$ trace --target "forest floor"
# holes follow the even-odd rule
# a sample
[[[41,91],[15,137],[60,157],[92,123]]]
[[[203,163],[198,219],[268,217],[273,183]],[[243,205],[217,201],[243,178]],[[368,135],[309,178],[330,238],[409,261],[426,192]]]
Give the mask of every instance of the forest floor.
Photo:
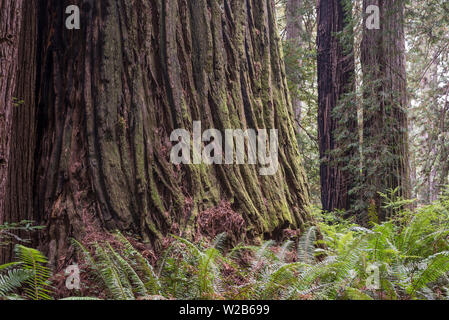
[[[18,247],[17,264],[0,266],[0,299],[75,299],[166,300],[177,299],[196,300],[203,299],[226,300],[368,300],[448,299],[449,291],[449,196],[444,196],[433,204],[410,210],[395,211],[394,218],[380,224],[372,223],[369,228],[362,227],[336,213],[323,214],[319,209],[315,209],[316,224],[301,232],[287,230],[282,241],[271,240],[247,243],[228,236],[226,232],[199,233],[191,241],[175,235],[164,238],[160,252],[153,251],[148,245],[121,233],[94,234],[81,243],[75,241],[77,268],[80,272],[79,290],[68,290],[67,272],[61,271],[52,275],[46,264],[46,258],[34,249]],[[400,203],[389,202],[384,207],[394,211],[399,207]],[[27,272],[34,271],[31,275],[32,281],[26,281]],[[39,262],[30,267],[30,260]]]
[[[364,299],[400,300],[407,299],[447,299],[449,292],[449,197],[442,197],[438,202],[416,209],[396,212],[394,218],[380,224],[373,223],[369,229],[342,218],[338,213],[323,214],[316,208],[317,225],[311,226],[302,233],[291,230],[285,232],[283,241],[262,241],[250,244],[242,242],[238,243],[224,233],[203,235],[199,234],[193,242],[177,236],[167,237],[159,255],[147,249],[146,245],[120,234],[114,234],[102,240],[78,246],[82,255],[80,268],[82,273],[80,296],[90,296],[106,299],[178,299],[265,300]],[[56,296],[63,298],[71,294],[64,287],[65,275],[59,274],[59,288],[63,288]],[[391,202],[385,205],[392,210],[400,204]]]

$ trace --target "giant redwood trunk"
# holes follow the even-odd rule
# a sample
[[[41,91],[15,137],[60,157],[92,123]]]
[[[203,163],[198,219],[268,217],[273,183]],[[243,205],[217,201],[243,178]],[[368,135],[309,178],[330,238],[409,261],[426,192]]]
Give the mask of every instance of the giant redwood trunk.
[[[6,202],[18,201],[13,210],[0,212],[2,219],[18,220],[30,216],[48,228],[37,241],[54,263],[65,259],[71,237],[81,238],[94,229],[128,231],[156,244],[163,236],[177,228],[191,230],[199,212],[227,200],[246,222],[249,237],[273,235],[284,228],[300,228],[308,218],[308,193],[295,136],[292,105],[289,101],[272,0],[225,0],[217,1],[195,0],[114,0],[91,1],[32,0],[28,5],[35,8],[39,34],[32,38],[34,23],[25,24],[21,34],[27,55],[26,78],[17,84],[18,90],[27,101],[23,107],[35,110],[35,114],[18,116],[14,125],[29,126],[30,142],[20,135],[10,152],[25,159],[24,166],[32,159],[32,165],[12,170],[11,181],[17,171],[28,175],[11,184],[19,186],[28,181],[25,196],[17,196],[22,190],[6,190]],[[279,169],[274,176],[259,176],[259,167],[252,165],[173,165],[170,161],[170,134],[176,128],[193,132],[193,121],[201,121],[203,129],[279,129]],[[81,7],[81,29],[65,29],[65,8],[71,4]]]
[[[372,29],[364,28],[362,44],[361,60],[363,75],[364,100],[363,113],[364,118],[363,133],[364,185],[362,191],[366,203],[371,203],[371,212],[376,211],[380,219],[386,218],[382,208],[382,199],[378,192],[387,193],[388,189],[399,188],[397,195],[406,198],[410,197],[410,172],[409,165],[406,74],[404,25],[404,0],[387,1],[377,0],[364,0],[364,13],[369,5],[379,6],[380,16],[380,29]]]
[[[321,162],[320,167],[321,195],[323,210],[329,211],[350,209],[354,197],[351,192],[355,185],[354,162],[357,162],[358,156],[357,144],[358,140],[357,123],[357,108],[350,94],[354,91],[355,85],[354,75],[355,71],[353,48],[352,28],[350,24],[352,12],[348,1],[344,0],[319,0],[317,7],[318,24],[317,29],[318,101],[318,132],[320,155]],[[348,38],[341,38],[343,31]]]

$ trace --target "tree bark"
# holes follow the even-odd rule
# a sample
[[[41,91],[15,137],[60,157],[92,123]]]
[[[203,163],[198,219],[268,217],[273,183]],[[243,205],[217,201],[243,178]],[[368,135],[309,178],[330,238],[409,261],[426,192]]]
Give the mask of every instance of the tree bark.
[[[440,139],[440,149],[441,147],[440,153],[439,170],[439,175],[438,180],[439,184],[437,187],[437,194],[440,195],[442,191],[446,191],[448,185],[449,165],[449,148],[447,140],[448,125],[447,125],[449,110],[449,98],[446,98],[444,106],[440,112],[440,116],[439,127],[441,135]],[[448,88],[446,92],[449,92],[449,86]]]
[[[35,49],[37,30],[36,4],[19,1],[2,1],[0,20],[2,21],[0,38],[8,39],[0,44],[0,102],[0,162],[0,224],[7,222],[19,222],[25,220],[33,220],[32,210],[33,196],[33,167],[35,136],[35,96],[34,92],[36,69]],[[0,249],[0,262],[11,261],[12,257],[12,245]],[[22,233],[18,234],[24,239],[30,235]]]
[[[348,94],[353,92],[355,87],[355,67],[353,49],[353,39],[350,21],[352,13],[349,8],[346,0],[320,0],[317,5],[318,27],[317,40],[318,54],[317,58],[318,72],[318,131],[320,155],[321,162],[320,167],[321,193],[323,211],[333,211],[337,209],[349,210],[354,198],[350,192],[355,183],[355,177],[354,170],[350,169],[351,163],[357,162],[358,157],[357,145],[358,141],[357,120],[357,106],[349,99]],[[339,34],[344,31],[349,35],[350,41],[343,40]]]
[[[364,28],[363,34],[361,59],[364,85],[364,125],[363,130],[364,186],[362,193],[366,199],[364,203],[375,203],[376,210],[381,220],[385,219],[385,212],[381,209],[382,201],[379,192],[386,193],[388,189],[400,188],[398,195],[406,198],[410,198],[410,176],[408,146],[408,129],[407,108],[405,47],[404,26],[404,1],[364,0],[364,13],[369,5],[377,5],[380,10],[380,30]]]
[[[297,70],[291,70],[290,75],[297,75],[298,71],[301,67],[301,61],[298,57],[298,51],[302,44],[301,33],[303,29],[301,17],[300,12],[302,4],[302,0],[287,0],[286,7],[286,38],[287,42],[288,50],[287,54],[292,54],[295,58],[295,62],[294,66]],[[297,121],[301,121],[301,116],[302,108],[301,101],[296,92],[292,93],[292,103],[293,109],[295,113],[295,118]],[[298,76],[294,76],[295,83],[300,81]],[[300,90],[300,88],[295,86],[295,89]]]
[[[38,16],[39,35],[36,40],[37,55],[34,66],[37,76],[35,89],[31,84],[25,96],[36,93],[35,143],[32,173],[32,199],[22,199],[18,216],[27,215],[28,205],[32,206],[32,215],[38,223],[48,226],[38,241],[53,263],[63,263],[68,256],[71,237],[80,239],[97,230],[120,230],[133,233],[156,245],[168,233],[182,229],[193,232],[195,219],[199,212],[219,204],[223,199],[231,202],[232,206],[247,222],[247,237],[273,236],[285,228],[301,228],[310,218],[308,210],[309,198],[306,181],[295,137],[292,107],[289,98],[275,21],[273,0],[218,1],[156,0],[126,0],[80,1],[43,0],[38,2]],[[176,129],[185,129],[192,133],[193,121],[201,121],[204,129],[279,129],[279,170],[274,176],[260,176],[258,165],[195,165],[175,166],[170,163],[170,133]],[[65,29],[65,7],[74,4],[81,8],[81,30]],[[17,191],[12,190],[7,197],[14,199]]]
[[[15,89],[17,81],[18,63],[18,52],[19,46],[22,15],[22,1],[2,1],[0,4],[0,101],[0,212],[4,212],[8,170],[10,163],[10,146],[11,142],[10,133],[12,125],[12,120],[15,103],[20,102],[15,100]],[[2,218],[0,215],[0,224]]]

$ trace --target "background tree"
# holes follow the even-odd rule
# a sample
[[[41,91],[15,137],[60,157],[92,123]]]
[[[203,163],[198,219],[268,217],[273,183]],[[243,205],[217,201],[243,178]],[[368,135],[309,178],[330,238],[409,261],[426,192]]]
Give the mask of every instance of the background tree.
[[[272,0],[218,1],[153,0],[149,1],[69,1],[43,0],[29,5],[36,12],[21,34],[30,78],[36,72],[36,81],[23,82],[22,96],[27,98],[23,106],[36,116],[35,121],[18,118],[13,126],[26,127],[30,123],[33,143],[27,145],[21,137],[11,148],[11,153],[18,154],[24,148],[33,155],[26,198],[17,198],[17,189],[7,190],[6,195],[10,203],[19,199],[17,210],[0,212],[1,217],[15,221],[31,216],[39,223],[48,227],[38,240],[53,263],[62,262],[67,257],[70,237],[79,238],[94,230],[115,229],[132,232],[155,244],[169,231],[184,230],[191,232],[198,212],[228,200],[247,223],[247,236],[276,236],[283,228],[300,227],[310,219],[308,211],[309,195],[295,137],[294,114],[289,98]],[[279,129],[279,170],[275,176],[260,176],[257,166],[208,166],[204,165],[174,166],[169,162],[170,134],[174,129],[183,128],[191,132],[194,120],[201,120],[204,128]],[[74,4],[81,8],[81,30],[65,29],[65,7]],[[38,36],[31,36],[36,25],[39,31]],[[15,168],[11,176],[21,171]]]
[[[287,55],[294,55],[292,63],[287,64],[287,74],[294,77],[298,85],[301,82],[297,79],[301,77],[301,68],[302,64],[298,52],[302,46],[303,38],[302,4],[302,0],[286,0],[286,7],[286,47]],[[298,92],[302,89],[298,86],[296,89],[291,91],[292,101],[292,105],[295,112],[295,119],[300,122],[301,118],[301,106],[302,104]]]
[[[318,95],[318,133],[321,162],[320,166],[321,196],[323,210],[332,211],[338,209],[349,210],[352,203],[351,189],[355,186],[355,175],[354,170],[351,166],[354,159],[357,159],[358,145],[357,107],[350,95],[355,91],[355,65],[353,49],[352,14],[352,7],[350,1],[342,0],[319,0],[317,7],[318,32],[317,37]]]
[[[364,96],[363,111],[363,161],[364,185],[361,192],[365,206],[370,205],[371,211],[375,210],[381,219],[385,219],[385,213],[382,209],[382,200],[379,192],[386,193],[388,189],[399,188],[398,195],[405,198],[410,198],[410,179],[408,129],[407,111],[408,107],[406,73],[404,22],[404,1],[390,1],[364,0],[364,13],[369,5],[377,5],[380,10],[380,29],[374,29],[364,28],[361,50],[361,60],[363,75],[363,92]],[[366,25],[367,16],[365,16],[364,25]]]
[[[297,137],[299,148],[303,161],[303,165],[307,175],[312,202],[317,205],[321,205],[318,140],[317,135],[317,112],[318,108],[317,85],[316,79],[317,75],[316,44],[316,0],[306,0],[296,1],[284,0],[277,2],[277,11],[278,23],[282,40],[288,85],[294,106],[299,104],[301,113],[296,113]],[[295,33],[299,31],[299,42]],[[287,31],[292,29],[296,32]]]
[[[449,44],[447,40],[449,36],[449,2],[441,0],[433,0],[431,1],[411,1],[406,8],[406,40],[408,44],[407,62],[408,90],[411,101],[410,110],[410,147],[412,175],[412,187],[413,197],[417,198],[421,203],[429,203],[437,198],[448,183],[449,161],[449,141],[448,137],[449,119]]]

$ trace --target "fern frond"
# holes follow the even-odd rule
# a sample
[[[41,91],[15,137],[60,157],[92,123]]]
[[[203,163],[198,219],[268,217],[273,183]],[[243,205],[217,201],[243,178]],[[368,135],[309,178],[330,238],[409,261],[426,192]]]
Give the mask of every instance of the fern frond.
[[[136,272],[126,260],[119,254],[108,244],[108,248],[110,252],[113,256],[119,265],[119,269],[123,271],[126,276],[130,281],[132,285],[133,291],[140,295],[140,296],[144,296],[148,294],[148,293],[144,284]]]
[[[448,251],[444,252],[440,252],[430,257],[425,260],[428,266],[421,272],[417,278],[413,281],[411,289],[409,290],[411,294],[414,294],[417,290],[421,289],[430,283],[436,281],[445,274],[449,271],[449,252]]]
[[[98,264],[97,262],[98,269],[103,280],[109,290],[115,299],[120,300],[134,300],[135,298],[130,287],[129,281],[127,284],[122,273],[116,267],[114,262],[106,250],[102,248],[99,244],[95,244],[96,251],[96,255],[98,259]]]
[[[159,278],[155,272],[153,267],[145,257],[133,247],[133,245],[119,232],[114,235],[123,244],[125,248],[124,252],[127,258],[134,259],[137,265],[136,267],[138,271],[142,272],[145,278],[144,281],[145,287],[150,295],[160,295],[161,291],[161,286]]]
[[[313,254],[315,249],[316,235],[316,231],[317,231],[316,227],[310,227],[305,234],[301,236],[298,242],[298,257],[299,261],[301,261],[305,263],[310,263],[312,262],[314,257]]]
[[[51,276],[51,271],[47,266],[48,262],[47,258],[42,253],[37,250],[20,245],[16,245],[15,250],[17,258],[22,264],[21,268],[31,273],[32,275],[26,282],[28,286],[24,290],[28,298],[34,300],[51,300],[50,293],[51,295],[50,284],[48,280]]]
[[[282,246],[280,251],[278,255],[279,260],[281,261],[285,261],[286,257],[287,254],[289,250],[293,247],[294,243],[293,241],[289,240],[287,240]]]
[[[13,294],[15,290],[16,290],[23,286],[25,282],[32,278],[33,274],[29,270],[15,269],[14,270],[10,270],[4,275],[0,274],[0,297],[4,298],[5,297]]]

